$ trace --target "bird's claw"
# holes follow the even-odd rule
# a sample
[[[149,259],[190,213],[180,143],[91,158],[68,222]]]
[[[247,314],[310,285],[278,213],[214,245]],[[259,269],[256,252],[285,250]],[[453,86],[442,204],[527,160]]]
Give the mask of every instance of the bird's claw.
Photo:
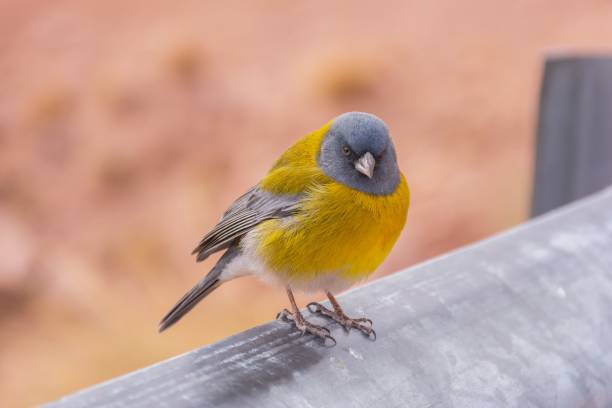
[[[337,342],[331,335],[330,330],[322,326],[315,325],[304,319],[301,313],[293,313],[284,308],[282,311],[277,314],[277,320],[281,320],[292,323],[300,331],[302,336],[307,333],[311,334],[320,339],[326,344],[328,340],[333,342],[330,347],[336,346]]]
[[[307,309],[312,313],[319,313],[324,307],[319,303],[315,302],[311,302],[306,305]],[[314,310],[310,308],[314,306]]]
[[[293,315],[286,309],[281,310],[276,316],[276,320],[291,321],[293,320],[289,317],[289,316]]]
[[[372,320],[368,318],[357,318],[353,319],[348,317],[342,312],[333,311],[329,309],[317,302],[312,302],[307,305],[307,309],[312,313],[321,315],[332,319],[341,325],[347,332],[352,328],[359,330],[363,334],[374,341],[376,340],[376,332],[372,329],[373,324]]]

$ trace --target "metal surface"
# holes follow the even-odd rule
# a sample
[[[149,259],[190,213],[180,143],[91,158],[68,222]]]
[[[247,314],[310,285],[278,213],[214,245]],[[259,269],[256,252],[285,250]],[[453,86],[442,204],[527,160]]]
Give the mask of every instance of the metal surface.
[[[309,337],[301,337],[285,323],[272,322],[211,345],[64,398],[48,407],[472,407],[612,407],[612,188],[505,233],[351,291],[339,299],[347,311],[357,316],[365,313],[374,320],[379,339],[373,343],[355,331],[347,335],[337,326],[329,325],[339,344],[327,349]]]
[[[533,197],[532,214],[538,215],[604,188],[612,183],[612,56],[601,57],[558,57],[547,59],[541,90],[537,145],[536,172]]]

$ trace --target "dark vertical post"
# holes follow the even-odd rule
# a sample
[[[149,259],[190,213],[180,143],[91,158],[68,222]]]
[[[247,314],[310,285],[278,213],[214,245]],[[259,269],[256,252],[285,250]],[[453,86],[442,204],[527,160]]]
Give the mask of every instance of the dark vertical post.
[[[551,57],[546,61],[540,98],[535,177],[533,190],[532,215],[538,215],[599,190],[612,183],[612,56],[592,56],[576,57]]]

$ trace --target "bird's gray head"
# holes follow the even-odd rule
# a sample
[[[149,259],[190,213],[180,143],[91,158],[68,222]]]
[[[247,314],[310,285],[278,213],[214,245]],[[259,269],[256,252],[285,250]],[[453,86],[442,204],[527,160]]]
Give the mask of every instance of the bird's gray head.
[[[371,114],[358,112],[348,112],[335,118],[322,143],[317,161],[320,167],[326,175],[337,181],[350,187],[373,195],[386,195],[394,192],[400,180],[400,174],[397,164],[395,150],[386,126],[382,120]]]

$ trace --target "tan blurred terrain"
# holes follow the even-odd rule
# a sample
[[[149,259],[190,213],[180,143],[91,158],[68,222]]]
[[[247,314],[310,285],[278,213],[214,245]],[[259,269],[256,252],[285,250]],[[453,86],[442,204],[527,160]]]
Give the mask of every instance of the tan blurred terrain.
[[[374,112],[388,123],[398,149],[400,164],[412,187],[412,205],[407,228],[378,277],[517,224],[528,212],[533,134],[542,61],[547,51],[604,51],[612,37],[612,3],[604,1],[552,1],[324,2],[85,1],[4,0],[0,6],[0,353],[0,406],[21,406],[45,402],[78,389],[206,344],[273,318],[287,302],[283,291],[246,278],[226,284],[172,330],[159,336],[155,330],[160,317],[215,261],[195,264],[189,252],[231,201],[260,179],[277,156],[297,138],[345,110]]]

